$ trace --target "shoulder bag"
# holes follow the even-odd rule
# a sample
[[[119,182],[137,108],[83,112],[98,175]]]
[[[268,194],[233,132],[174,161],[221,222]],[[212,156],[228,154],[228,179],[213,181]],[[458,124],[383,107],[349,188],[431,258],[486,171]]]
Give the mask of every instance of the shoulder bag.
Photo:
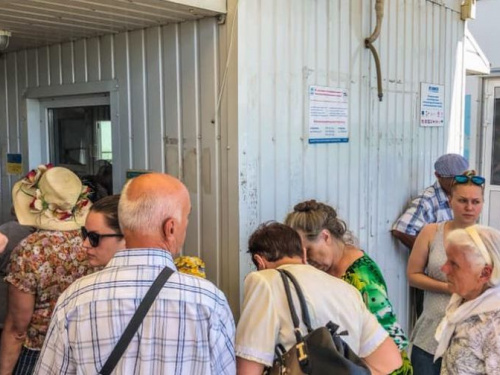
[[[289,272],[285,270],[276,270],[281,274],[292,318],[296,340],[294,346],[287,351],[281,344],[276,345],[276,356],[273,366],[268,368],[264,371],[264,375],[300,375],[304,374],[317,375],[333,374],[338,375],[370,375],[370,371],[366,365],[350,348],[341,338],[340,335],[348,335],[347,331],[337,333],[339,326],[331,322],[319,328],[312,329],[309,315],[305,299],[301,289],[295,277]],[[292,298],[288,279],[293,283],[300,302],[303,322],[307,328],[307,333],[304,337],[299,327],[300,323]]]

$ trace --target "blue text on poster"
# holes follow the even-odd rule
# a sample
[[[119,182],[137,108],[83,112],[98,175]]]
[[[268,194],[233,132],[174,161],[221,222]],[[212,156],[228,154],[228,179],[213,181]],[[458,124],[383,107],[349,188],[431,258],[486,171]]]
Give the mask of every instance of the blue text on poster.
[[[309,143],[331,143],[348,142],[349,137],[348,128],[348,93],[346,89],[317,86],[309,86]]]
[[[420,117],[420,125],[425,127],[444,126],[444,86],[440,85],[425,83],[421,83],[421,94]]]

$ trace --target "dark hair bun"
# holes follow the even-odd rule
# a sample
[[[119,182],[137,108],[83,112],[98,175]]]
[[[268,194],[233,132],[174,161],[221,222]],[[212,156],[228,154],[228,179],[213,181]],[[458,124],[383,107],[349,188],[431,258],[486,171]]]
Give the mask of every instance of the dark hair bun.
[[[320,204],[315,200],[309,200],[307,201],[301,202],[294,206],[294,211],[299,212],[308,212],[315,211],[319,209],[320,209]]]

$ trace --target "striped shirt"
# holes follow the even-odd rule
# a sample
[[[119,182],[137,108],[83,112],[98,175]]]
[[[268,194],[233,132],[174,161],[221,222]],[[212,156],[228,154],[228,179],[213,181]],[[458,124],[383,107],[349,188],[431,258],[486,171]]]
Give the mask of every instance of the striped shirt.
[[[426,224],[433,223],[437,223],[453,219],[453,214],[449,204],[448,197],[437,181],[435,183],[424,190],[419,196],[412,200],[410,205],[394,224],[392,229],[409,235],[416,236]]]
[[[103,270],[83,278],[74,283],[62,294],[57,303],[35,373],[46,374],[97,374],[101,369],[153,281],[165,266],[176,269],[169,251],[157,249],[126,249],[118,252]],[[115,369],[114,374],[165,374],[174,375],[235,374],[234,336],[235,330],[233,317],[224,294],[211,283],[201,278],[175,272],[164,286]]]

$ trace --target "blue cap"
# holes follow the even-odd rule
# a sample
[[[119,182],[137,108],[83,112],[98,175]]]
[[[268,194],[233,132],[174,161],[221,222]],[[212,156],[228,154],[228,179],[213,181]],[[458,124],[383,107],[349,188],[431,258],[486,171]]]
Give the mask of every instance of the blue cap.
[[[469,164],[467,160],[463,156],[456,154],[451,153],[443,155],[437,159],[434,165],[435,172],[441,177],[452,177],[456,175],[460,175],[469,168]]]

